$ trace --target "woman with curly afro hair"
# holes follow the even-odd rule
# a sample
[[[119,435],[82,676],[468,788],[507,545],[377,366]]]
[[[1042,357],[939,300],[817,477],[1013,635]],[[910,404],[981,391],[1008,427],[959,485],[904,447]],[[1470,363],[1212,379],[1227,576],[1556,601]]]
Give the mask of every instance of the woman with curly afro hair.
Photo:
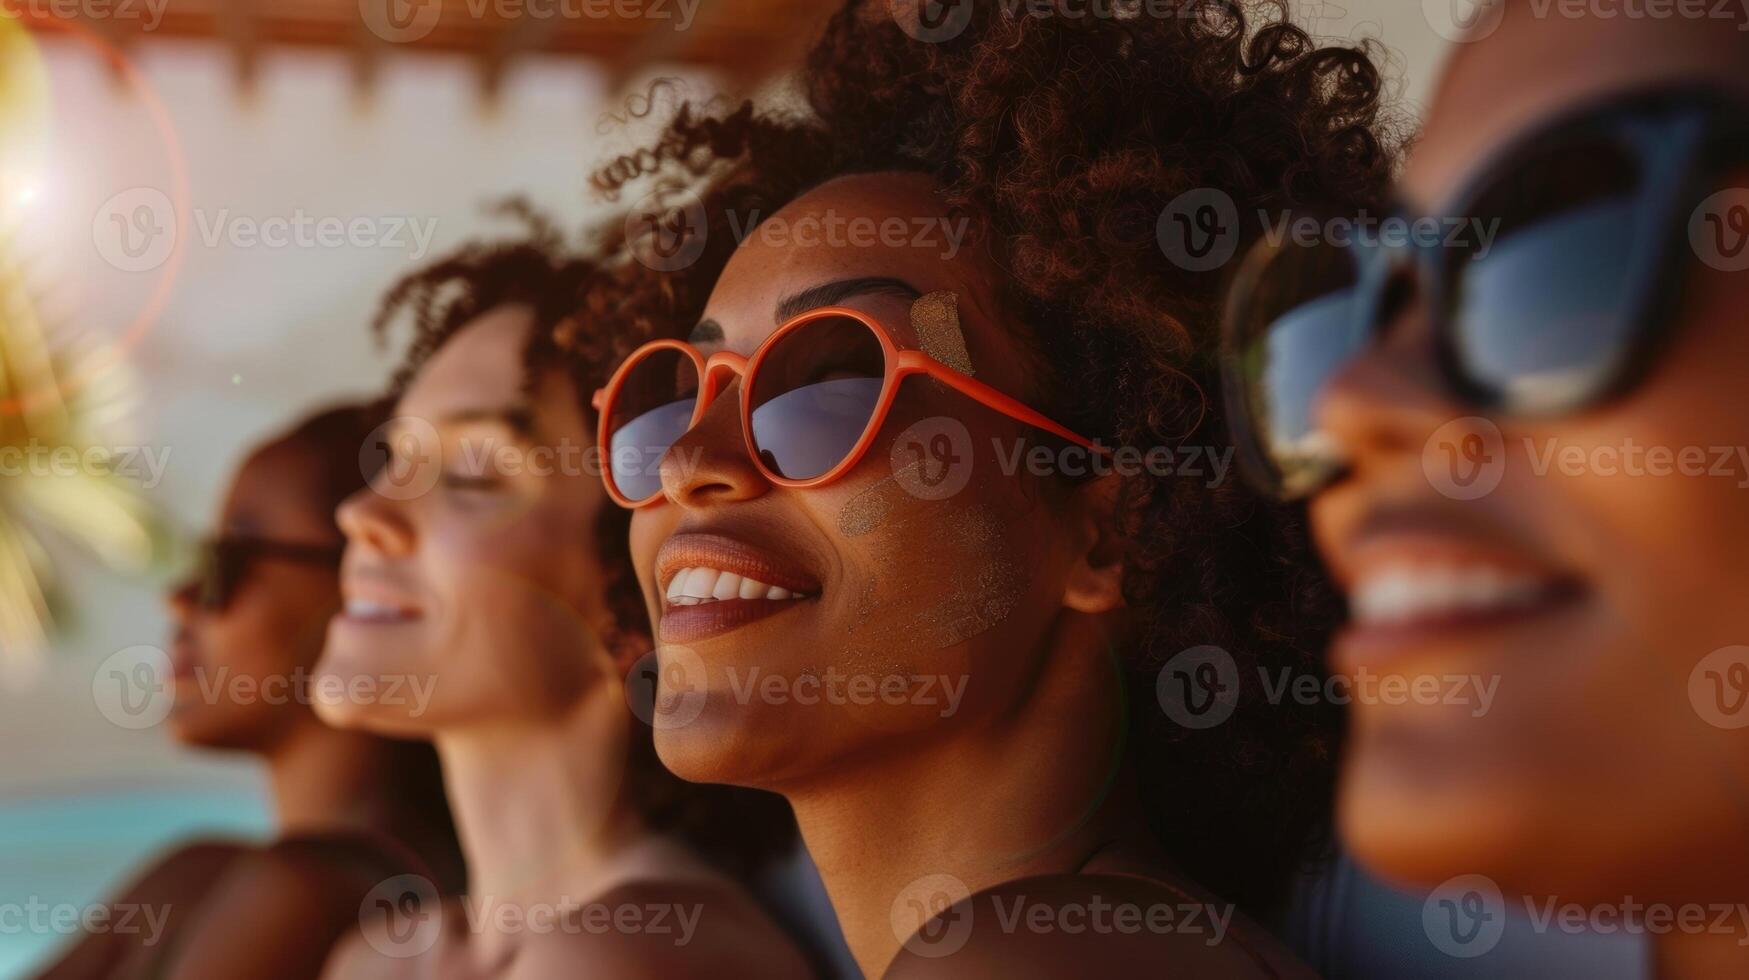
[[[861,969],[870,976],[1146,974],[1274,977],[1304,970],[1242,913],[1269,914],[1326,830],[1339,712],[1280,695],[1297,676],[1314,676],[1332,608],[1322,579],[1303,555],[1299,517],[1252,498],[1225,469],[1232,457],[1215,401],[1214,337],[1225,272],[1202,239],[1175,250],[1170,235],[1189,202],[1217,201],[1226,226],[1189,222],[1234,249],[1289,211],[1378,205],[1396,160],[1376,67],[1364,48],[1321,47],[1287,20],[1284,3],[1117,4],[1111,17],[1045,3],[938,6],[853,0],[833,16],[802,74],[805,110],[680,108],[653,145],[601,169],[598,186],[685,188],[629,245],[647,267],[689,266],[688,283],[715,282],[691,332],[632,354],[599,396],[611,494],[632,511],[631,552],[659,638],[658,754],[682,778],[770,789],[788,797]],[[626,320],[644,322],[695,301],[662,279],[619,308]]]

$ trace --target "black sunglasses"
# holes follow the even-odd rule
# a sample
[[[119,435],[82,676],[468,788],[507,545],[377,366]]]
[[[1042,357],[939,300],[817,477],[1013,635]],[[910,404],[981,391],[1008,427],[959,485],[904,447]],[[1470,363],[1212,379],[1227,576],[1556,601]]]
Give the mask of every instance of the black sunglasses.
[[[199,606],[210,611],[221,611],[230,605],[253,563],[264,558],[338,568],[344,549],[342,545],[320,545],[285,542],[261,537],[226,535],[202,541],[194,576]]]
[[[1263,241],[1247,256],[1229,294],[1223,329],[1222,364],[1225,400],[1244,474],[1260,489],[1283,500],[1310,496],[1340,477],[1346,466],[1332,440],[1315,426],[1316,400],[1326,384],[1416,298],[1426,303],[1435,361],[1450,394],[1480,411],[1524,416],[1575,413],[1621,395],[1643,377],[1674,318],[1681,277],[1691,258],[1690,223],[1724,171],[1749,159],[1749,105],[1711,89],[1679,88],[1620,96],[1560,118],[1512,144],[1481,169],[1438,218],[1398,212],[1391,228],[1438,228],[1437,234]],[[1749,209],[1714,220],[1724,255],[1726,224],[1741,237],[1749,233]]]

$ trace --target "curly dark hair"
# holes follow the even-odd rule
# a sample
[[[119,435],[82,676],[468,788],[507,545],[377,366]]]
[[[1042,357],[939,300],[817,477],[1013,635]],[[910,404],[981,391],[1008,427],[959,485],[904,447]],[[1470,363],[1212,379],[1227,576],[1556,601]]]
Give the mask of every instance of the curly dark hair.
[[[602,265],[571,246],[552,222],[518,199],[499,206],[526,226],[522,236],[469,243],[396,282],[382,300],[371,327],[381,343],[401,315],[410,317],[414,336],[390,384],[390,398],[398,397],[426,362],[463,327],[480,316],[507,304],[531,308],[535,322],[524,354],[525,386],[531,388],[555,371],[569,380],[591,427],[596,417],[588,399],[641,337],[638,333],[600,329],[612,304],[612,282]],[[686,783],[667,771],[656,756],[651,728],[639,724],[635,730],[625,790],[650,827],[682,839],[713,864],[738,876],[752,875],[768,861],[789,853],[795,839],[795,823],[787,803],[773,794],[744,789]],[[607,503],[597,519],[596,539],[607,607],[613,621],[602,641],[608,646],[651,646],[646,610],[629,554],[629,511]]]
[[[735,247],[734,235],[825,180],[848,174],[898,170],[926,174],[1007,272],[1003,302],[1036,371],[1030,399],[1069,427],[1122,447],[1231,446],[1216,397],[1215,336],[1227,271],[1188,270],[1164,259],[1155,224],[1181,194],[1211,188],[1233,200],[1246,241],[1263,233],[1266,214],[1380,206],[1402,148],[1369,47],[1321,46],[1291,22],[1285,1],[1177,0],[1164,6],[1113,5],[1126,16],[1045,16],[1040,3],[977,3],[963,32],[938,44],[916,41],[893,17],[885,0],[850,0],[829,21],[800,78],[806,112],[714,105],[680,107],[651,146],[600,167],[592,182],[610,197],[632,184],[703,189],[703,251],[678,289],[672,276],[626,287],[628,324],[682,323]],[[1264,674],[1317,674],[1336,603],[1307,550],[1302,512],[1274,507],[1235,484],[1143,474],[1124,480],[1119,511],[1135,535],[1125,562],[1125,591],[1141,622],[1126,647],[1130,764],[1136,768],[1151,828],[1174,859],[1203,886],[1266,915],[1327,833],[1342,712],[1332,705],[1271,705],[1260,683]],[[1231,720],[1206,731],[1184,728],[1162,713],[1154,680],[1174,654],[1204,644],[1227,649],[1239,666],[1241,693]]]

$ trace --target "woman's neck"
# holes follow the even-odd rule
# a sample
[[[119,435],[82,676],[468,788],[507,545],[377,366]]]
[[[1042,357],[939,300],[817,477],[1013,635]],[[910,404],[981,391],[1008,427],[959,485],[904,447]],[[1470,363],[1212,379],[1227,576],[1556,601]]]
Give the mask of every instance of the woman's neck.
[[[441,733],[435,738],[468,872],[470,895],[497,901],[522,901],[533,897],[565,894],[570,898],[604,875],[627,846],[648,834],[624,793],[627,726],[602,719],[602,705],[583,705],[564,720],[542,724],[508,724]]]
[[[1113,843],[1141,847],[1147,833],[1131,780],[1120,765],[1122,696],[1105,642],[1087,636],[1071,643],[1058,636],[1037,692],[1017,714],[896,751],[865,765],[784,790],[793,807],[807,847],[819,868],[853,954],[866,976],[880,976],[909,936],[895,933],[922,925],[906,908],[937,908],[943,890],[930,876],[949,875],[971,893],[1021,877],[1079,872],[1092,854]]]
[[[379,737],[329,728],[313,720],[273,747],[266,758],[278,829],[283,834],[316,833],[350,830],[392,833],[401,809],[391,782],[382,777],[390,761]]]

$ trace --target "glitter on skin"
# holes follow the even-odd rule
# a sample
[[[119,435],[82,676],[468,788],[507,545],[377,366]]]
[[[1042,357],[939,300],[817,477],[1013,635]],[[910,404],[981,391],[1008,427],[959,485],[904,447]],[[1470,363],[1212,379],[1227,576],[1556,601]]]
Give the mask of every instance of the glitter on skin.
[[[932,358],[965,375],[972,376],[974,372],[963,332],[960,326],[957,311],[957,297],[955,293],[943,290],[930,293],[916,300],[911,307],[910,320],[921,350]]]

